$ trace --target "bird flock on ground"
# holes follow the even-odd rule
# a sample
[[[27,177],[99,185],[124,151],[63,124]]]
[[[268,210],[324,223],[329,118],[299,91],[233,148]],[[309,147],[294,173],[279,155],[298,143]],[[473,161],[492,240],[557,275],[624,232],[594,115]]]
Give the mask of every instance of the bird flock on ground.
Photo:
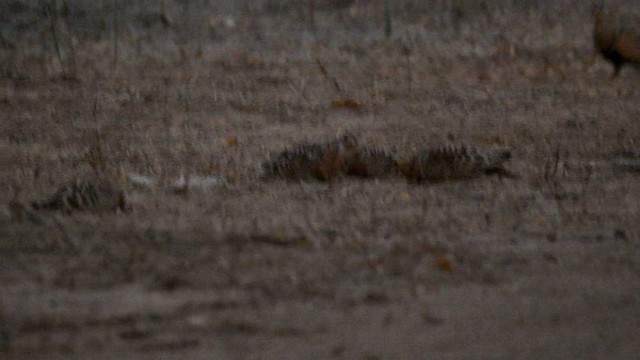
[[[458,143],[425,148],[416,152],[406,160],[399,161],[389,152],[381,148],[360,145],[353,134],[347,133],[327,142],[298,144],[284,150],[263,163],[259,176],[260,180],[281,179],[303,181],[332,181],[339,177],[377,178],[403,175],[408,181],[433,183],[445,181],[469,179],[485,175],[497,175],[501,177],[512,178],[517,177],[503,165],[512,157],[510,149],[481,149],[470,144]],[[65,184],[44,201],[31,203],[30,209],[15,200],[9,204],[9,208],[16,218],[34,218],[32,210],[54,210],[70,213],[76,211],[130,211],[123,189],[115,182],[102,178],[92,178]],[[617,76],[625,64],[640,65],[640,13],[607,11],[602,5],[594,6],[594,44],[599,53],[614,66],[613,76]]]
[[[347,133],[327,142],[297,145],[283,151],[270,160],[263,163],[260,179],[281,178],[292,180],[311,180],[328,181],[340,176],[348,176],[364,178],[386,177],[400,174],[412,182],[440,182],[450,180],[468,179],[484,175],[494,174],[507,177],[515,176],[503,166],[511,156],[510,150],[501,148],[483,149],[464,143],[456,143],[430,147],[420,150],[407,160],[399,161],[389,152],[381,148],[364,146],[360,146],[354,134]]]
[[[341,177],[376,178],[402,176],[410,181],[435,183],[444,181],[469,179],[481,176],[494,174],[503,177],[513,178],[516,176],[503,166],[511,158],[511,152],[507,149],[481,149],[471,145],[462,143],[441,145],[423,149],[404,161],[397,161],[391,153],[376,147],[360,146],[355,136],[349,132],[329,141],[318,143],[305,143],[292,146],[263,162],[258,178],[263,181],[279,179],[290,181],[315,181],[324,182],[333,181]],[[43,201],[33,202],[29,208],[13,202],[9,208],[20,218],[30,218],[32,211],[43,210],[53,210],[68,214],[77,211],[105,212],[112,211],[120,211],[127,212],[131,209],[126,199],[124,189],[116,182],[103,177],[97,177],[75,181],[64,185]]]

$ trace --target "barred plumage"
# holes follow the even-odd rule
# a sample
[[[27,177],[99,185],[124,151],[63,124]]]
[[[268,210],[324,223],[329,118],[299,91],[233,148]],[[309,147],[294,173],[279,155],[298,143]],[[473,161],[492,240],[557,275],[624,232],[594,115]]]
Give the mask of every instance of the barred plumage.
[[[346,162],[346,174],[351,176],[366,177],[376,177],[396,174],[398,170],[398,165],[394,157],[389,153],[382,149],[374,147],[360,147],[353,152]]]
[[[465,144],[447,144],[442,146],[431,148],[420,151],[406,162],[400,164],[400,169],[403,175],[412,181],[428,181],[435,182],[449,180],[468,179],[484,175],[496,174],[501,176],[514,177],[512,173],[504,168],[504,163],[511,158],[511,151],[504,149],[497,149],[482,151],[472,146]]]
[[[123,190],[111,181],[104,179],[91,179],[89,180],[79,180],[61,187],[47,200],[43,202],[34,202],[31,206],[35,209],[57,210],[69,213],[76,211],[86,211],[101,212],[121,210],[127,212],[128,208]]]
[[[614,76],[618,75],[622,67],[626,63],[640,65],[640,13],[634,12],[608,12],[604,10],[602,5],[595,7],[594,14],[595,23],[593,36],[596,48],[602,55],[606,59],[612,63],[614,67]]]
[[[262,165],[262,171],[261,178],[265,179],[273,177],[279,177],[296,180],[318,180],[327,181],[332,179],[344,170],[346,160],[357,146],[357,139],[351,134],[346,134],[327,143],[317,144],[301,144],[286,150],[277,155],[274,160],[266,162]]]

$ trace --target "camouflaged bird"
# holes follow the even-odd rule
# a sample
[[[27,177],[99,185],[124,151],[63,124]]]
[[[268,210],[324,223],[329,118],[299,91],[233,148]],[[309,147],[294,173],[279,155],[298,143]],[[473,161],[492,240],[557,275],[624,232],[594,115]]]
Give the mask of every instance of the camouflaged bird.
[[[314,180],[329,181],[344,172],[346,161],[357,147],[357,140],[353,134],[344,134],[338,138],[327,143],[301,144],[289,149],[285,150],[276,156],[273,160],[266,162],[262,165],[262,173],[260,177],[264,179],[279,177],[292,180]]]
[[[595,7],[593,12],[594,18],[594,30],[593,37],[596,48],[604,58],[611,62],[614,67],[613,77],[618,75],[622,67],[626,63],[640,65],[640,13],[636,12],[613,12],[604,10],[604,6],[601,4]]]
[[[30,223],[38,225],[42,225],[46,222],[30,208],[26,206],[21,202],[16,200],[12,200],[7,207],[9,211],[12,221],[16,223]]]
[[[347,175],[361,177],[378,177],[396,174],[398,171],[398,164],[394,157],[389,153],[382,149],[374,147],[359,147],[353,152],[346,162],[345,170]]]
[[[399,165],[401,173],[410,180],[435,182],[451,180],[471,179],[479,176],[495,174],[501,176],[512,178],[516,176],[504,167],[504,163],[511,158],[511,151],[504,149],[497,149],[482,151],[470,145],[464,144],[446,144],[446,145],[430,148],[420,151],[407,161]]]
[[[45,201],[32,203],[32,208],[38,210],[42,209],[47,210],[55,210],[70,213],[76,211],[103,212],[116,211],[120,210],[126,212],[130,211],[129,210],[123,190],[113,182],[105,179],[90,179],[86,180],[78,180],[60,187],[50,198]]]

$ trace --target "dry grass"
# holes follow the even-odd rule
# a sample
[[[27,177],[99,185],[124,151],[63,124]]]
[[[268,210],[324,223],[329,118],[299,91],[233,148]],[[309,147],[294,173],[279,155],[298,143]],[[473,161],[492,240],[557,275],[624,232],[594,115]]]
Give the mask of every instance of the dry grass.
[[[19,0],[0,5],[1,34],[0,125],[0,204],[44,198],[60,184],[75,177],[124,172],[149,175],[166,182],[181,175],[225,176],[229,185],[177,194],[159,189],[127,188],[132,214],[45,214],[43,225],[0,218],[0,350],[9,357],[110,357],[148,358],[162,355],[192,358],[418,358],[429,352],[442,357],[533,357],[628,358],[637,353],[640,312],[639,174],[611,166],[618,160],[640,162],[639,72],[627,67],[618,80],[610,80],[610,67],[592,50],[590,9],[569,1],[444,2],[432,9],[423,1],[391,2],[392,33],[386,37],[383,2],[320,2],[313,9],[287,1],[246,2],[202,8],[170,2],[166,10],[172,22],[162,21],[161,9],[120,1],[117,34],[111,9],[69,0],[70,15],[57,19],[62,55],[57,56],[49,19]],[[330,183],[260,182],[257,177],[261,161],[294,142],[325,140],[345,131],[356,133],[363,144],[384,147],[402,159],[423,146],[453,140],[514,148],[510,167],[522,177],[517,180],[488,179],[418,186],[395,176],[378,180],[339,179]],[[69,73],[68,55],[74,58],[73,77]]]

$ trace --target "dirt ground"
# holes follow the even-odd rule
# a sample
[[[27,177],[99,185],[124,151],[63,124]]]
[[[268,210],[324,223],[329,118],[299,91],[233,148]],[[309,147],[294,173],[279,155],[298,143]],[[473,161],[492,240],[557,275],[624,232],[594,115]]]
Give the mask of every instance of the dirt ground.
[[[383,2],[319,1],[314,8],[296,1],[170,2],[164,14],[157,3],[121,2],[115,12],[110,2],[69,1],[69,7],[44,11],[33,2],[13,0],[0,4],[0,204],[43,199],[67,180],[100,174],[123,180],[123,173],[145,175],[166,183],[180,176],[224,176],[227,185],[178,192],[125,184],[131,214],[45,213],[39,223],[13,220],[8,209],[0,211],[0,359],[170,359],[471,359],[640,359],[640,72],[629,66],[614,80],[611,66],[594,53],[590,9],[583,1],[391,1],[391,34],[386,34]],[[486,178],[437,184],[413,184],[400,177],[364,180],[344,177],[328,183],[258,180],[259,164],[291,144],[307,141],[324,141],[348,130],[363,143],[387,148],[401,159],[422,147],[453,140],[514,149],[509,167],[519,179]]]

